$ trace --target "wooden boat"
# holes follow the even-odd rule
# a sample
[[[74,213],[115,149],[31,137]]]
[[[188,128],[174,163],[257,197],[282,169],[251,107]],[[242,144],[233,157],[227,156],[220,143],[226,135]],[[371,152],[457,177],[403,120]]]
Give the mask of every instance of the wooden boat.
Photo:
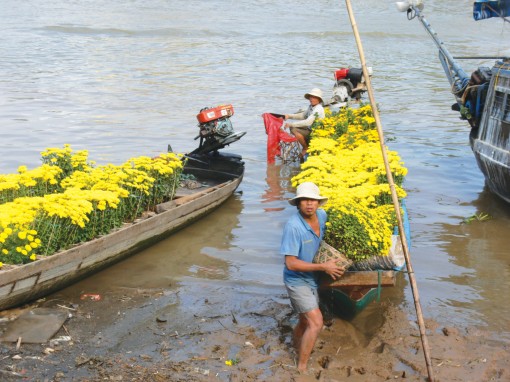
[[[400,237],[396,231],[392,237],[392,245],[389,250],[387,266],[379,265],[381,269],[367,270],[347,270],[341,278],[334,281],[326,275],[321,278],[320,293],[321,302],[333,313],[344,318],[351,318],[361,311],[374,301],[379,299],[383,287],[392,287],[396,285],[397,276],[405,267],[405,261]],[[404,213],[403,223],[406,237],[408,244],[410,244],[410,229],[407,211],[404,202],[402,206]]]
[[[452,107],[453,110],[460,112],[461,118],[468,121],[471,127],[469,138],[471,147],[479,168],[484,175],[486,184],[491,191],[510,204],[510,142],[509,138],[510,124],[510,57],[460,57],[464,59],[496,59],[495,63],[492,68],[486,67],[480,67],[468,76],[451,55],[421,12],[423,8],[421,1],[413,0],[397,2],[398,10],[407,12],[408,19],[418,18],[432,38],[439,50],[439,58],[451,86],[456,102]],[[476,21],[489,18],[498,17],[506,21],[505,17],[510,16],[510,0],[491,1],[487,0],[476,0],[473,5],[473,16]]]
[[[134,222],[106,235],[37,261],[19,266],[13,266],[5,270],[0,270],[0,310],[20,305],[54,292],[143,249],[177,231],[215,209],[231,196],[242,181],[244,170],[244,164],[239,155],[221,154],[217,152],[204,155],[191,155],[183,173],[193,175],[202,186],[192,190],[180,187],[172,201],[157,206],[156,212]]]
[[[0,310],[17,306],[32,301],[69,285],[149,246],[193,222],[218,207],[232,195],[241,182],[244,174],[244,163],[239,155],[222,153],[217,151],[244,136],[244,132],[234,132],[229,119],[234,113],[231,104],[214,108],[204,108],[198,116],[200,132],[199,147],[186,156],[187,160],[183,170],[183,175],[194,175],[194,184],[202,185],[196,189],[179,188],[173,200],[156,206],[155,211],[146,213],[144,217],[106,235],[28,264],[4,267],[0,272]]]

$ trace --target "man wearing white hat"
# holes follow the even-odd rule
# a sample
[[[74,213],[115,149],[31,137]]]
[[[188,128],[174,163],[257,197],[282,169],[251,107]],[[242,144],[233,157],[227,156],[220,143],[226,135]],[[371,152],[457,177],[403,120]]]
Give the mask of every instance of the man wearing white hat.
[[[320,195],[319,189],[313,182],[306,182],[299,185],[295,197],[289,200],[290,204],[297,207],[298,212],[289,219],[284,228],[280,252],[284,257],[284,281],[293,308],[299,315],[299,321],[293,332],[293,341],[298,353],[298,371],[306,370],[308,361],[323,324],[323,317],[319,308],[317,271],[324,271],[334,279],[341,277],[344,272],[344,268],[336,265],[336,259],[320,264],[312,263],[314,257],[318,250],[326,228],[327,214],[323,209],[319,209],[329,198]]]
[[[285,120],[290,119],[300,120],[296,122],[287,122],[284,126],[290,129],[291,133],[295,136],[302,147],[302,157],[305,157],[308,147],[308,137],[311,131],[311,127],[315,120],[317,118],[321,119],[325,117],[325,112],[323,106],[323,98],[322,91],[317,88],[313,88],[310,92],[305,94],[304,97],[309,100],[310,104],[308,108],[305,112],[294,114],[287,114],[284,116]]]

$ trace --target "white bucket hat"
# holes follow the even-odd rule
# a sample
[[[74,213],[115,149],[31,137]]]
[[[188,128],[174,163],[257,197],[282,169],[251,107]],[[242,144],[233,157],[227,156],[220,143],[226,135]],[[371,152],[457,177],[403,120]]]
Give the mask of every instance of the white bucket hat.
[[[309,99],[310,96],[313,96],[319,98],[322,104],[324,102],[323,100],[323,96],[322,91],[318,88],[313,88],[310,92],[305,94],[304,97],[307,99]]]
[[[289,204],[296,206],[298,200],[302,198],[319,200],[319,206],[321,206],[327,202],[328,198],[321,196],[318,186],[311,182],[304,182],[297,187],[296,196],[289,200]]]

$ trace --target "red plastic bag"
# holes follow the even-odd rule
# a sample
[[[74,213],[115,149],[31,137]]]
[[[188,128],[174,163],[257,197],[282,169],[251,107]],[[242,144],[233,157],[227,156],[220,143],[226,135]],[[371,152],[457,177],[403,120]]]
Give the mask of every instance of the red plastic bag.
[[[262,115],[264,122],[266,133],[268,137],[267,140],[267,163],[275,163],[275,157],[281,155],[280,148],[280,142],[295,142],[297,139],[292,135],[287,132],[281,128],[284,122],[283,118],[270,113],[264,113]]]

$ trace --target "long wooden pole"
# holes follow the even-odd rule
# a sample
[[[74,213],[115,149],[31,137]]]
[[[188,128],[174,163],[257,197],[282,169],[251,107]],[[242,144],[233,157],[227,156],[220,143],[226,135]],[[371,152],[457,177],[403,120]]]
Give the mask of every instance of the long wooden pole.
[[[350,0],[345,0],[349,16],[359,53],[364,79],[366,84],[374,118],[376,123],[383,158],[388,182],[390,187],[391,195],[397,218],[399,231],[410,282],[418,321],[422,345],[428,373],[428,378],[430,382],[434,382],[433,372],[429,350],[418,290],[412,265],[410,258],[408,246],[400,211],[400,206],[394,183],[393,178],[386,151],[382,126],[377,108],[369,74],[366,65],[363,48],[352,9]]]

